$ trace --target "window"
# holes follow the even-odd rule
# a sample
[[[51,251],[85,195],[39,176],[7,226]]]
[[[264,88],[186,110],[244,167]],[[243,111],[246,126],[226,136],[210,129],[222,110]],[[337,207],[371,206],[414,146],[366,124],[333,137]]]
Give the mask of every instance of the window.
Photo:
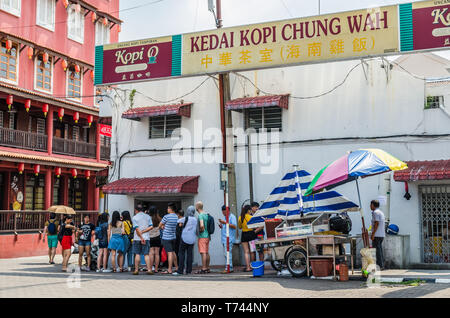
[[[259,132],[262,129],[266,129],[270,131],[274,129],[277,129],[281,131],[282,125],[282,109],[279,107],[263,107],[257,108],[247,109],[245,113],[245,129],[252,128]]]
[[[99,45],[109,44],[110,40],[110,30],[108,26],[109,25],[105,26],[99,20],[96,24],[95,43],[96,46]]]
[[[25,189],[25,205],[24,210],[44,210],[45,201],[44,194],[45,187],[44,176],[42,175],[35,176],[31,174],[27,174],[26,178]]]
[[[82,82],[82,69],[79,73],[75,72],[75,68],[73,66],[68,69],[67,74],[67,96],[70,98],[81,100]]]
[[[73,138],[72,139],[76,141],[79,141],[80,139],[80,131],[78,126],[73,126],[73,136],[72,136]]]
[[[54,177],[53,188],[53,205],[63,205],[63,196],[61,182],[61,177]]]
[[[46,129],[46,123],[45,119],[41,118],[37,118],[37,134],[40,134],[45,135]]]
[[[13,44],[13,45],[10,51],[7,51],[6,46],[6,42],[2,41],[0,49],[0,79],[3,79],[4,81],[11,82],[17,85],[17,77],[18,53],[18,49],[17,44]]]
[[[84,39],[84,14],[82,9],[79,13],[76,12],[75,7],[71,7],[69,10],[68,19],[68,38],[78,42],[83,43]]]
[[[149,139],[162,138],[170,138],[174,130],[181,127],[181,116],[175,115],[166,115],[168,116],[149,117]]]
[[[443,100],[443,96],[427,96],[425,103],[425,109],[428,109],[439,108],[439,107],[444,105]]]
[[[17,16],[20,16],[21,12],[21,0],[0,0],[0,9],[8,12]]]
[[[41,26],[49,30],[54,31],[55,19],[55,0],[37,0],[37,14],[36,21],[37,25]]]
[[[9,129],[14,129],[12,130],[16,129],[16,118],[15,113],[11,112],[10,114],[9,112]]]
[[[100,142],[101,146],[104,146],[109,147],[111,143],[111,137],[103,136],[105,135],[100,135]]]
[[[47,63],[45,63],[44,64],[42,55],[39,55],[36,59],[36,77],[35,88],[38,90],[42,90],[46,92],[50,92],[51,94],[52,88],[52,74],[53,68],[52,57],[49,57]]]
[[[87,199],[86,194],[86,179],[76,178],[78,179],[68,178],[68,205],[76,210],[83,211],[81,210],[86,210],[86,203]]]

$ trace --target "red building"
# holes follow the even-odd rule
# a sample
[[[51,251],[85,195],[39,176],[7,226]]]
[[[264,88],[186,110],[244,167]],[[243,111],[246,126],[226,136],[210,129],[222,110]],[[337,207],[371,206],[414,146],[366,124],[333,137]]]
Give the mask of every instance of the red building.
[[[109,166],[109,141],[99,134],[99,110],[95,103],[94,73],[95,45],[116,42],[120,31],[119,0],[0,0],[0,258],[44,254],[46,246],[36,240],[41,236],[35,232],[43,226],[46,216],[43,212],[52,205],[69,205],[79,212],[97,214],[99,209],[99,179]]]

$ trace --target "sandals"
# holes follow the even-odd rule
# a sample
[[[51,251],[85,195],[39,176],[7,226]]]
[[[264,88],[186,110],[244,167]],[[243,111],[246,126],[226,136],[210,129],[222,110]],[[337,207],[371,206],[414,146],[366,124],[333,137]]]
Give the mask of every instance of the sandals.
[[[243,272],[251,272],[252,270],[253,269],[247,270],[249,269],[244,269]]]
[[[165,271],[160,273],[165,274],[170,274],[170,275],[174,272]]]
[[[202,269],[194,273],[197,274],[207,274],[208,272],[208,270],[204,270]]]

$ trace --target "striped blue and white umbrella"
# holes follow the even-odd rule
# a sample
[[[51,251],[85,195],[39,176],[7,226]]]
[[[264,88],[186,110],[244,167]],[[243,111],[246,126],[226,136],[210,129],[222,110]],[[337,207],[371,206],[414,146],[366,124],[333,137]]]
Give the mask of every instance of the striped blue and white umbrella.
[[[356,211],[360,208],[354,203],[335,191],[326,191],[310,196],[304,196],[306,190],[312,180],[312,176],[305,170],[297,170],[295,167],[284,176],[279,184],[269,195],[259,209],[249,221],[247,225],[250,229],[264,226],[264,219],[280,218],[297,219],[302,214],[328,212],[333,212],[338,213],[348,211]],[[302,194],[300,197],[300,190]]]

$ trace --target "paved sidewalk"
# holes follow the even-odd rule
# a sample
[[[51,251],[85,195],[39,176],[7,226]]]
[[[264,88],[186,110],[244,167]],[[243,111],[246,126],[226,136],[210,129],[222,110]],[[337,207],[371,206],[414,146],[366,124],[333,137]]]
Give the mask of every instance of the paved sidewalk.
[[[267,269],[264,277],[254,278],[251,273],[238,272],[228,275],[222,274],[220,270],[207,275],[187,275],[177,276],[157,274],[152,276],[142,274],[135,277],[129,273],[108,273],[82,272],[79,277],[61,271],[61,255],[55,258],[57,265],[49,265],[46,257],[35,257],[0,260],[0,298],[7,297],[19,298],[30,297],[60,298],[97,297],[143,297],[184,298],[188,297],[201,298],[223,297],[228,298],[240,297],[245,298],[268,298],[272,297],[291,298],[310,298],[314,297],[329,298],[343,297],[348,298],[372,298],[379,297],[383,298],[412,297],[441,297],[450,298],[450,285],[444,284],[423,284],[419,286],[382,285],[369,288],[364,282],[358,281],[337,282],[333,281],[313,280],[305,278],[298,279],[287,276],[278,276],[275,271]],[[70,263],[74,264],[78,255],[73,255]]]

